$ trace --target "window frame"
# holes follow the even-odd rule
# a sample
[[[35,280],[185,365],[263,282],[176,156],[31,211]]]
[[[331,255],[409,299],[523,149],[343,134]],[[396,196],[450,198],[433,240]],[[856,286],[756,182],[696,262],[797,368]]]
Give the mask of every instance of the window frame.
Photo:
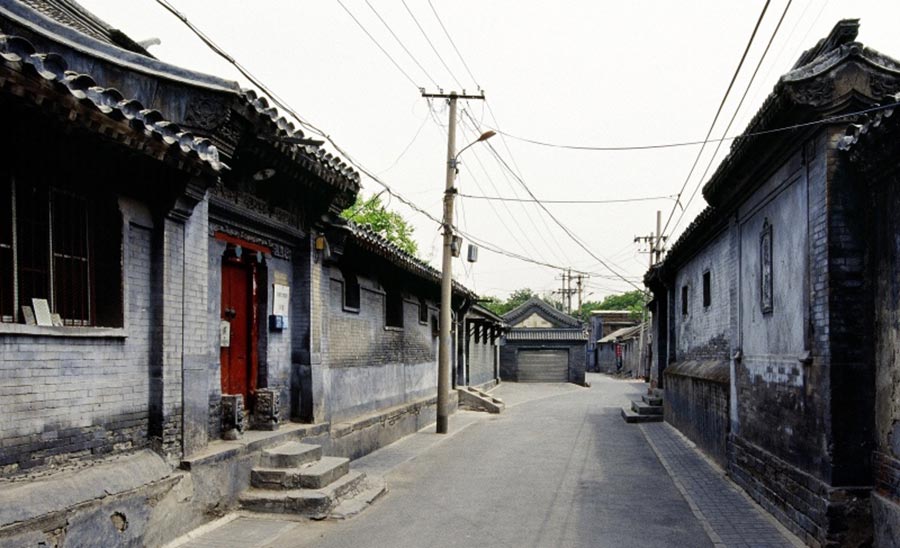
[[[0,255],[0,283],[11,287],[11,300],[0,312],[0,333],[35,334],[54,336],[124,336],[125,316],[124,288],[123,241],[121,212],[116,211],[120,224],[116,229],[118,236],[108,240],[98,234],[97,224],[107,218],[105,210],[95,209],[96,202],[90,194],[55,185],[39,177],[29,182],[7,171],[0,175],[4,179],[0,189],[9,207],[8,235],[10,241],[0,244],[10,255],[8,259]],[[34,261],[42,256],[46,267],[39,290],[33,290],[33,298],[46,299],[57,324],[52,326],[25,324],[22,306],[33,306],[23,288],[22,268],[34,268],[22,254],[22,246],[31,246]],[[119,246],[115,272],[104,270],[98,282],[95,255],[99,246],[103,249],[110,245]],[[102,308],[98,306],[97,284],[113,275],[118,279],[118,296],[105,295]],[[23,219],[20,200],[24,188],[35,191],[34,211],[43,211],[29,219]],[[22,238],[22,231],[31,230],[31,240]],[[68,240],[62,239],[60,235],[68,235]]]
[[[419,309],[418,312],[418,321],[420,325],[428,325],[429,311],[428,305],[426,299],[423,297],[419,297],[418,302]]]
[[[384,286],[384,319],[385,329],[394,330],[404,330],[404,313],[405,311],[403,293],[397,286]]]
[[[711,271],[708,269],[703,272],[702,277],[702,297],[703,307],[708,309],[711,305]]]
[[[682,316],[688,316],[689,312],[689,308],[688,304],[689,300],[689,284],[684,284],[681,289],[681,309]]]
[[[347,312],[359,314],[361,308],[361,287],[358,280],[358,276],[347,268],[340,269],[342,277],[342,309]],[[348,303],[348,296],[355,295],[356,303],[355,307]]]

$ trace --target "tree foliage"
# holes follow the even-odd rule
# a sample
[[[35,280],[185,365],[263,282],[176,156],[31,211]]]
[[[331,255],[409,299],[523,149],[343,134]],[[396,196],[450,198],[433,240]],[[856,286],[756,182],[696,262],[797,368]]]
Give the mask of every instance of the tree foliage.
[[[639,290],[635,290],[624,293],[609,295],[600,301],[591,301],[585,302],[576,314],[581,320],[588,321],[592,310],[627,310],[631,312],[631,316],[635,319],[639,319],[642,315],[645,297],[643,292]]]
[[[523,288],[513,291],[510,295],[508,299],[504,300],[494,297],[489,297],[480,304],[482,304],[496,314],[503,315],[522,304],[533,297],[537,297],[537,294],[529,288]]]
[[[343,218],[366,226],[411,255],[416,255],[418,251],[418,244],[413,238],[414,228],[398,213],[388,210],[381,201],[380,194],[368,199],[363,199],[361,195],[357,195],[356,201],[352,206],[341,213]]]

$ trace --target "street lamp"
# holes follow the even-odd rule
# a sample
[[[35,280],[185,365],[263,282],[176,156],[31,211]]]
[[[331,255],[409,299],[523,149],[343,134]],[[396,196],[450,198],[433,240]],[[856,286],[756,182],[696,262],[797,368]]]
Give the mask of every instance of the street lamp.
[[[447,169],[443,216],[443,251],[440,316],[439,329],[438,386],[436,432],[440,434],[448,433],[450,376],[451,320],[452,274],[452,249],[453,231],[452,227],[453,207],[456,190],[454,183],[459,155],[473,145],[493,137],[497,133],[489,130],[480,135],[478,139],[462,148],[459,152],[455,152],[456,108],[457,96],[451,93],[450,102]]]

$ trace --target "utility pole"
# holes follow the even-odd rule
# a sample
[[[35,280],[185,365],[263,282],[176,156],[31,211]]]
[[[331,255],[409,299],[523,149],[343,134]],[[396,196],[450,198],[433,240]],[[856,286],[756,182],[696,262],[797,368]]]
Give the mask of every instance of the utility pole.
[[[649,236],[636,236],[633,242],[640,243],[649,243],[648,255],[650,268],[661,262],[662,254],[664,250],[664,243],[667,238],[662,235],[661,217],[662,213],[658,210],[656,213],[656,232],[651,232]],[[642,319],[639,343],[639,367],[642,373],[646,371],[643,360],[644,354],[644,338],[645,326],[647,319],[647,311],[646,294],[642,314]]]
[[[561,304],[567,313],[571,314],[572,310],[572,295],[577,291],[579,291],[579,307],[580,309],[581,289],[581,279],[582,275],[579,274],[577,277],[572,277],[571,268],[568,269],[563,271],[559,279],[561,280],[561,289],[558,291],[554,291],[554,293],[559,293],[561,297]],[[572,282],[573,278],[577,278],[578,289],[572,289]]]
[[[449,408],[451,335],[452,261],[452,244],[454,235],[452,224],[454,199],[457,192],[454,183],[457,170],[457,159],[460,153],[471,144],[456,153],[456,141],[457,99],[484,99],[483,93],[479,95],[456,94],[457,92],[428,94],[423,91],[422,96],[426,98],[444,98],[449,100],[448,144],[443,216],[443,247],[442,268],[438,372],[438,386],[436,432],[440,434],[448,433],[449,417]],[[493,132],[486,132],[476,142],[484,140],[493,136]]]
[[[582,302],[583,290],[583,286],[582,281],[585,276],[581,274],[578,274],[577,279],[578,306],[577,310],[580,312],[583,304]]]

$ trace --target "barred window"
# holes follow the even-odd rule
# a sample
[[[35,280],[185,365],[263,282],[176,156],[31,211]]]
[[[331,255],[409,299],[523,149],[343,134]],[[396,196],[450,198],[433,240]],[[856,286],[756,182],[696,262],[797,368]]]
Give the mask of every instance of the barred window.
[[[419,297],[418,310],[418,319],[421,324],[428,324],[428,307],[427,302],[424,297]]]
[[[81,195],[45,184],[3,177],[0,183],[0,298],[0,322],[25,322],[22,307],[30,307],[33,299],[47,299],[52,312],[59,314],[63,325],[80,326],[99,325],[117,327],[122,325],[121,271],[121,219],[115,204]],[[96,287],[102,287],[101,296],[96,295]]]
[[[401,291],[397,287],[389,286],[384,288],[386,293],[385,320],[385,326],[401,328],[404,326],[403,308],[403,299]]]
[[[344,283],[343,286],[343,306],[345,310],[359,311],[361,299],[360,292],[360,287],[357,276],[353,272],[348,269],[342,269],[341,271]]]

